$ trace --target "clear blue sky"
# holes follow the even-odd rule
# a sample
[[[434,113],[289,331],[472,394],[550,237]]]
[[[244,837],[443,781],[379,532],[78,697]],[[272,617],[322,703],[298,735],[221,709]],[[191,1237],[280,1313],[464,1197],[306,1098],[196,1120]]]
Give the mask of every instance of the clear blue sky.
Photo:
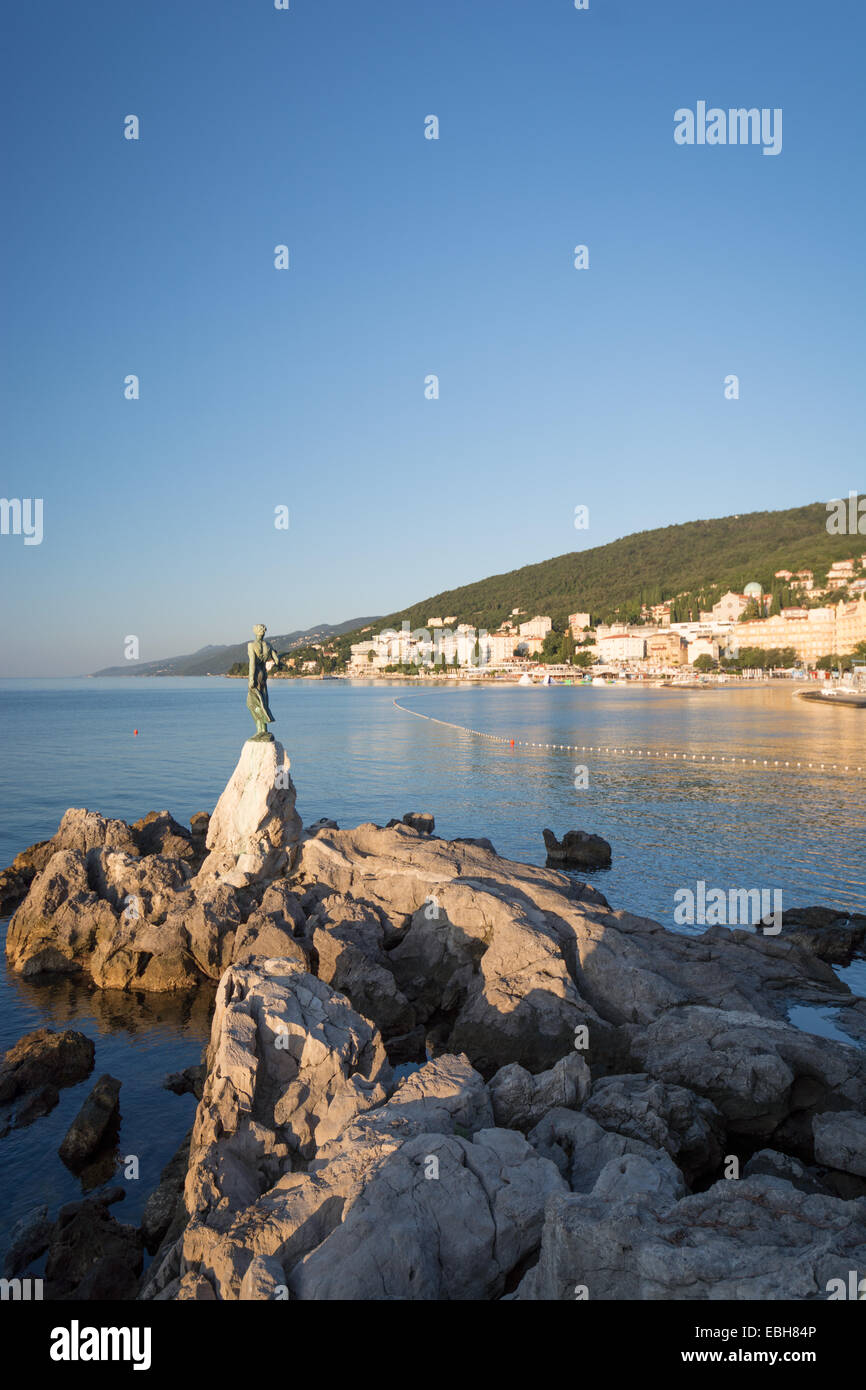
[[[0,536],[0,673],[75,674],[122,661],[125,635],[139,636],[143,661],[245,637],[256,620],[277,632],[393,609],[448,587],[669,522],[824,500],[863,486],[863,53],[866,24],[862,0],[591,1],[588,13],[560,0],[294,0],[286,13],[266,0],[52,3],[7,7],[2,82],[4,245],[3,496],[44,498],[44,543]],[[783,151],[674,144],[674,110],[697,104],[783,108]],[[291,270],[273,269],[275,244],[289,244]],[[573,530],[574,505],[590,506],[590,530]],[[590,270],[572,268],[575,244],[590,246]],[[740,375],[740,401],[723,399],[726,374]],[[140,116],[141,140],[123,139],[125,115]],[[140,376],[141,400],[123,399],[126,374]],[[424,400],[424,377],[440,376],[440,400]],[[290,531],[273,528],[276,505],[290,507]],[[439,116],[440,140],[424,139],[426,115]]]

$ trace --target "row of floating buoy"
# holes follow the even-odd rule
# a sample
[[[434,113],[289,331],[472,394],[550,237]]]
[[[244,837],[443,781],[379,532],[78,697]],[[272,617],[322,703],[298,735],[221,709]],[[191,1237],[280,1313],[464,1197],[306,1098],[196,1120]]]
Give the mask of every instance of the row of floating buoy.
[[[573,745],[560,743],[527,741],[500,736],[436,718],[408,708],[394,699],[393,704],[403,711],[470,735],[514,747],[545,750],[633,756],[639,758],[697,763],[735,764],[740,766],[779,767],[810,770],[856,772],[866,771],[862,766],[832,763],[773,759],[735,755],[716,755],[598,745]]]

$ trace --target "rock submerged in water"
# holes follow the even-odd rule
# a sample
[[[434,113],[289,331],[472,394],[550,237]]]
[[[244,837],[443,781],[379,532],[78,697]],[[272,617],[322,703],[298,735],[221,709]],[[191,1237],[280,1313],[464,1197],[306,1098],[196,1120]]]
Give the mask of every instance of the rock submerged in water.
[[[0,1103],[8,1102],[23,1094],[48,1085],[58,1088],[74,1085],[85,1079],[93,1068],[95,1052],[94,1043],[80,1031],[70,1029],[60,1032],[47,1028],[40,1028],[23,1036],[6,1054],[0,1068]]]
[[[107,1073],[99,1078],[72,1123],[59,1148],[60,1157],[70,1168],[79,1169],[98,1152],[119,1120],[119,1096],[121,1082]]]
[[[542,833],[547,853],[547,867],[569,869],[587,869],[610,866],[611,861],[611,845],[600,836],[582,831],[567,831],[560,842],[550,829],[544,829]]]
[[[52,1300],[79,1301],[129,1300],[135,1298],[143,1259],[143,1244],[141,1234],[135,1227],[116,1221],[107,1208],[126,1196],[122,1189],[114,1188],[101,1192],[98,1196],[67,1204],[60,1211],[52,1229],[45,1269],[45,1297]]]
[[[385,828],[389,829],[402,824],[416,830],[419,834],[432,835],[435,828],[434,816],[430,813],[414,812],[408,812],[401,818],[393,818],[388,821]],[[329,828],[337,828],[336,823],[330,823]]]
[[[855,955],[866,953],[866,915],[845,913],[839,910],[820,907],[792,908],[782,913],[782,932],[785,938],[810,951],[819,958],[833,964],[848,965]]]
[[[162,1083],[164,1088],[176,1094],[193,1094],[197,1099],[201,1099],[205,1073],[204,1064],[192,1064],[180,1072],[167,1074]]]

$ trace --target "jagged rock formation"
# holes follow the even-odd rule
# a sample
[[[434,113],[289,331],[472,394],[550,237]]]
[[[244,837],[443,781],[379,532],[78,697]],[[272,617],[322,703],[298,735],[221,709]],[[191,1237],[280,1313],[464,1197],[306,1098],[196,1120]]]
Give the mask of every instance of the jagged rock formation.
[[[628,1299],[660,1300],[777,1299],[804,1300],[827,1298],[829,1282],[863,1268],[866,1260],[866,1197],[848,1203],[830,1197],[805,1194],[781,1178],[752,1176],[735,1181],[720,1181],[705,1192],[676,1199],[670,1191],[641,1184],[633,1170],[608,1183],[609,1164],[589,1195],[557,1195],[548,1205],[538,1264],[522,1280],[516,1297],[521,1300]]]
[[[268,880],[284,872],[292,849],[298,842],[301,832],[301,822],[295,810],[296,793],[290,774],[290,761],[284,746],[277,741],[263,742],[248,740],[244,745],[237,766],[221,796],[209,823],[206,840],[209,853],[199,872],[200,879],[216,878],[237,888]]]
[[[192,878],[189,860],[156,853],[141,858],[97,844],[90,847],[57,850],[34,880],[7,933],[6,950],[9,967],[27,976],[54,974],[85,974],[102,988],[167,992],[192,988],[206,978],[215,982],[232,962],[279,954],[304,958],[294,934],[305,920],[285,880],[246,893],[214,878]]]
[[[186,837],[164,812],[129,827],[83,812],[68,813],[9,928],[9,965],[25,973],[82,973],[99,986],[164,992],[219,981],[204,1077],[172,1080],[176,1088],[202,1087],[192,1136],[165,1171],[134,1241],[91,1211],[87,1219],[111,1253],[118,1241],[138,1260],[142,1242],[156,1251],[140,1296],[163,1299],[572,1299],[579,1284],[594,1298],[824,1298],[826,1282],[866,1263],[865,1006],[819,957],[792,939],[717,927],[690,938],[608,905],[599,893],[560,872],[505,860],[485,840],[439,840],[424,823],[340,829],[324,819],[303,837],[288,785],[271,800],[258,752],[208,825],[208,858],[199,870],[202,834]],[[787,1021],[792,1005],[831,1008],[847,1044],[808,1034]],[[255,744],[271,754],[273,775],[283,766],[279,745]],[[733,1154],[744,1176],[723,1177]]]

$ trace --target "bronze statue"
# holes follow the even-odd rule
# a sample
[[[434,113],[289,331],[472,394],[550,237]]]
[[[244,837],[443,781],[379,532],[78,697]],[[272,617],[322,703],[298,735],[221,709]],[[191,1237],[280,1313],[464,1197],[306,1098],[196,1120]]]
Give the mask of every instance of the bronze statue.
[[[279,657],[275,650],[264,640],[266,631],[265,625],[257,624],[253,629],[255,640],[248,644],[249,668],[249,678],[247,706],[256,724],[256,733],[249,741],[274,741],[274,735],[268,731],[267,724],[274,721],[268,702],[267,676],[270,667],[279,665]]]

